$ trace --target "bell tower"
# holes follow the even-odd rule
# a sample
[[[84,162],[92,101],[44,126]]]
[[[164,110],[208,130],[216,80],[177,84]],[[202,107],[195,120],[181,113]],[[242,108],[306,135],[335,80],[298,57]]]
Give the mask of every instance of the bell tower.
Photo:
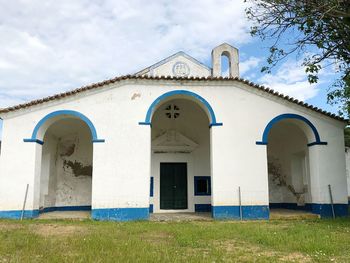
[[[239,53],[238,49],[226,43],[224,43],[212,49],[212,76],[214,77],[218,77],[222,76],[222,72],[221,57],[225,55],[228,59],[229,63],[229,77],[239,77]]]

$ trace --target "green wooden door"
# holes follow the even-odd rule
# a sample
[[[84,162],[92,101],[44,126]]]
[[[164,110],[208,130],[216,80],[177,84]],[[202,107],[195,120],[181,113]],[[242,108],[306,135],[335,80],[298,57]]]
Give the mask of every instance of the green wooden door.
[[[160,166],[160,209],[188,209],[187,200],[187,163],[161,163]]]

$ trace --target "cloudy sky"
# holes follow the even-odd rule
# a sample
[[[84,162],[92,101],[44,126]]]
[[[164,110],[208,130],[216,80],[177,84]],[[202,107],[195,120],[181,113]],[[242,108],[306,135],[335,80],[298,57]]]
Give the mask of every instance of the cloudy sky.
[[[322,73],[320,84],[308,85],[304,71],[298,64],[302,58],[292,57],[285,61],[270,75],[263,75],[259,72],[266,58],[268,44],[252,38],[249,34],[249,23],[246,19],[244,13],[246,6],[242,0],[202,0],[198,1],[176,0],[159,0],[155,1],[133,0],[124,1],[110,0],[98,0],[94,1],[82,0],[44,0],[0,0],[0,108],[35,99],[120,75],[133,73],[181,50],[211,66],[210,55],[211,49],[217,45],[226,42],[240,49],[240,63],[241,76],[255,82],[262,84],[330,111],[336,111],[326,104],[326,88],[332,76]]]

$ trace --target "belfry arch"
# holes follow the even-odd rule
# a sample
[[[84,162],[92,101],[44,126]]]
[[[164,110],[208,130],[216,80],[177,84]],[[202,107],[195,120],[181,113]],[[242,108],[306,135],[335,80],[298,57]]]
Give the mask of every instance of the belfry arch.
[[[229,65],[228,70],[229,72],[228,77],[232,78],[239,77],[239,56],[238,49],[237,49],[226,43],[225,43],[215,47],[212,51],[212,75],[215,77],[222,77],[222,65],[221,61],[222,56],[224,56],[228,58],[228,63]]]

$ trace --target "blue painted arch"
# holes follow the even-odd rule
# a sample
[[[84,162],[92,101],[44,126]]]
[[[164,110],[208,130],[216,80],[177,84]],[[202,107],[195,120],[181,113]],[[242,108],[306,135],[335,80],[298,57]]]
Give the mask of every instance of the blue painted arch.
[[[287,119],[294,119],[299,120],[305,123],[309,126],[312,131],[314,135],[314,141],[309,143],[308,142],[308,146],[319,145],[327,145],[327,142],[325,142],[321,141],[319,133],[316,128],[311,121],[301,115],[288,113],[286,114],[282,114],[277,116],[270,121],[265,128],[263,133],[262,140],[263,141],[257,141],[256,144],[259,145],[267,145],[268,143],[268,136],[270,131],[273,126],[273,125],[282,120]]]
[[[32,133],[32,134],[31,138],[22,140],[25,142],[35,142],[42,145],[44,142],[40,140],[37,138],[39,129],[40,129],[45,122],[49,119],[57,116],[64,115],[73,116],[78,118],[85,122],[88,126],[90,130],[92,138],[92,142],[96,143],[100,142],[104,142],[106,140],[100,139],[98,138],[96,129],[90,119],[81,113],[76,111],[70,110],[58,110],[60,111],[55,111],[48,114],[39,121],[36,125]]]
[[[215,114],[213,109],[209,103],[209,102],[199,95],[193,92],[185,90],[174,90],[165,93],[154,100],[148,109],[146,115],[145,120],[141,122],[138,123],[141,125],[151,125],[151,122],[152,116],[157,106],[164,100],[168,98],[173,96],[180,95],[186,96],[192,98],[198,102],[207,109],[209,116],[210,120],[210,124],[209,127],[216,126],[221,126],[224,124],[217,122]]]

